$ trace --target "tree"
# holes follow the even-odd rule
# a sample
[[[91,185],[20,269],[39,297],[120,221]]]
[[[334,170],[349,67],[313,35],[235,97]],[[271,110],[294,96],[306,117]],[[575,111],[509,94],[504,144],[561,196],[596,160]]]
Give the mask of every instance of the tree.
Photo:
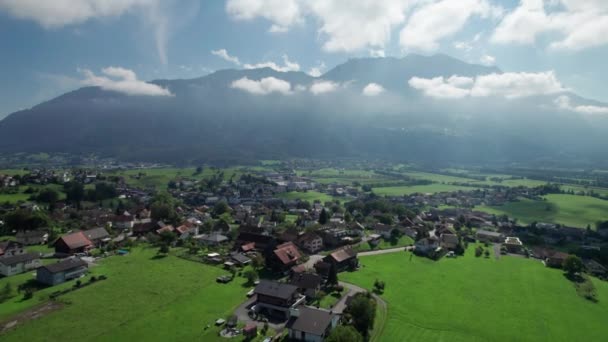
[[[385,288],[385,283],[384,281],[380,281],[376,279],[374,283],[374,291],[379,294],[383,293]]]
[[[214,207],[213,211],[215,216],[219,216],[223,214],[228,212],[231,209],[225,201],[218,201],[214,206]]]
[[[250,270],[245,271],[244,276],[245,274],[245,278],[248,280],[248,284],[250,285],[254,284],[258,277],[258,275],[256,271],[252,269],[248,269]]]
[[[162,244],[160,245],[158,253],[161,254],[165,254],[165,255],[169,253],[170,248],[168,244]]]
[[[80,209],[80,202],[84,199],[85,193],[84,184],[77,182],[69,182],[64,185],[64,190],[66,194],[66,200],[76,204],[77,209]]]
[[[327,284],[332,285],[337,285],[338,283],[338,272],[335,263],[331,262],[327,280]]]
[[[360,293],[355,295],[349,306],[345,310],[352,318],[352,322],[355,329],[364,337],[368,337],[368,331],[373,328],[376,311],[376,303],[370,293]]]
[[[261,254],[257,253],[251,258],[252,262],[252,267],[257,270],[260,269],[264,268],[265,264],[265,262],[264,258]]]
[[[364,340],[360,333],[356,329],[351,326],[340,325],[333,329],[329,336],[324,340],[327,342],[363,342]]]
[[[42,190],[41,190],[36,197],[36,200],[40,202],[48,203],[49,204],[57,202],[59,199],[59,193],[55,190],[50,188],[46,188]]]
[[[582,271],[583,269],[583,264],[581,259],[577,256],[573,255],[569,255],[564,261],[562,266],[565,271],[570,275],[573,275]]]
[[[329,220],[329,213],[325,210],[327,209],[323,208],[319,216],[319,221],[317,221],[321,224],[327,224],[327,223]]]
[[[10,282],[7,282],[0,292],[0,303],[2,303],[9,299],[11,296],[12,290],[12,286]]]

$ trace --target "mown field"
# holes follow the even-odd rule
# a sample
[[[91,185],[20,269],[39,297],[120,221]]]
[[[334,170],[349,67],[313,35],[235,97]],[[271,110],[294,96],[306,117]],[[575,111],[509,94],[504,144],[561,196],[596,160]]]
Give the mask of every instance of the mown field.
[[[139,169],[109,172],[110,174],[124,177],[127,183],[138,187],[147,188],[166,189],[169,182],[173,180],[181,179],[198,180],[210,178],[219,172],[223,172],[223,179],[228,180],[232,177],[237,177],[245,171],[239,167],[218,169],[209,167],[204,167],[201,173],[196,173],[196,168],[161,168]]]
[[[508,203],[502,206],[491,207],[483,206],[476,207],[475,209],[498,215],[506,214],[511,217],[517,218],[522,224],[529,224],[536,221],[540,222],[557,223],[575,227],[584,228],[590,225],[592,229],[595,229],[595,222],[603,220],[608,220],[608,201],[586,196],[581,196],[561,194],[552,194],[545,196],[546,201],[520,200],[522,201]]]
[[[344,199],[339,197],[334,197],[330,195],[323,193],[315,191],[309,191],[303,192],[294,191],[290,192],[280,193],[277,197],[282,198],[288,200],[293,200],[297,199],[304,200],[311,202],[320,201],[320,203],[330,202],[336,200],[342,201]]]
[[[452,185],[446,184],[435,183],[428,185],[406,186],[380,187],[371,189],[376,195],[385,196],[400,196],[407,195],[415,193],[435,193],[444,192],[467,191],[471,191],[476,189],[475,187],[459,186]]]
[[[388,313],[387,322],[380,341],[558,341],[598,341],[605,340],[608,330],[605,320],[608,314],[608,283],[592,279],[598,293],[599,303],[593,303],[577,295],[574,286],[563,276],[562,271],[546,268],[539,261],[515,257],[489,258],[474,258],[473,248],[469,248],[466,256],[455,259],[443,259],[437,262],[413,256],[409,253],[398,253],[361,257],[362,269],[356,272],[340,274],[340,280],[349,282],[371,289],[376,278],[385,281],[386,289],[382,297],[388,302]]]
[[[214,278],[227,272],[217,268],[173,257],[155,258],[156,249],[136,249],[125,257],[110,257],[91,270],[95,273],[107,275],[108,279],[63,296],[61,300],[68,303],[65,307],[17,328],[0,337],[1,341],[127,341],[131,340],[156,341],[210,341],[221,340],[213,323],[217,318],[226,318],[241,303],[246,299],[245,294],[249,288],[243,286],[245,278],[239,278],[228,284],[217,284]],[[204,329],[209,323],[212,328]]]

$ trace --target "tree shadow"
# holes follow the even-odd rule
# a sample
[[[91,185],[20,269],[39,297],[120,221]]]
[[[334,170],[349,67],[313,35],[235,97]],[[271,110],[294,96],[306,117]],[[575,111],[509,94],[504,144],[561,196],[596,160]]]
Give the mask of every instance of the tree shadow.
[[[153,260],[157,260],[166,258],[168,256],[165,254],[157,254],[155,255],[149,259]]]

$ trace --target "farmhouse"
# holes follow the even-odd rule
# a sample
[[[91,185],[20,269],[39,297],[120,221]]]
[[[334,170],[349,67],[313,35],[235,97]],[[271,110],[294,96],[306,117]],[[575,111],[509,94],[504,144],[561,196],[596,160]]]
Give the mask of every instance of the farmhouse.
[[[97,228],[94,228],[89,230],[83,231],[83,233],[87,239],[93,243],[96,247],[99,247],[108,242],[111,240],[110,235],[105,228],[101,227]]]
[[[25,253],[25,249],[24,249],[22,244],[14,241],[8,240],[4,241],[0,241],[0,256],[9,256],[21,254]]]
[[[523,244],[522,243],[518,237],[507,237],[504,242],[504,245],[510,253],[517,253],[521,252]]]
[[[298,239],[298,244],[304,249],[311,253],[315,253],[319,251],[323,248],[323,239],[318,235],[314,233],[307,233],[303,235]]]
[[[322,260],[327,263],[334,263],[338,270],[353,269],[357,268],[358,266],[357,252],[351,247],[345,247],[340,249],[333,252]]]
[[[457,235],[444,233],[440,235],[440,241],[441,247],[449,250],[453,250],[456,249],[459,244],[459,240]]]
[[[504,236],[500,233],[486,230],[482,230],[481,229],[477,230],[476,235],[477,240],[484,242],[493,242],[498,243],[503,242]]]
[[[271,261],[273,267],[278,270],[285,271],[292,267],[296,265],[298,261],[301,257],[301,253],[295,245],[291,241],[277,246],[277,247],[273,252],[273,256],[270,261]]]
[[[438,240],[434,237],[430,237],[419,240],[415,243],[415,247],[414,251],[416,254],[430,257],[434,257],[439,251],[440,247]]]
[[[379,223],[377,223],[374,227],[374,232],[379,235],[380,235],[385,239],[390,239],[392,234],[395,229],[394,227],[387,225]]]
[[[321,287],[321,283],[323,282],[323,278],[317,274],[313,273],[295,273],[291,279],[291,284],[298,287],[298,291],[310,299],[315,298],[317,294]]]
[[[319,342],[323,341],[330,333],[337,324],[340,316],[331,312],[326,310],[313,308],[304,306],[301,306],[292,310],[291,317],[286,326],[289,332],[289,338],[296,341]]]
[[[0,259],[0,274],[4,276],[10,276],[28,271],[36,268],[41,265],[40,260],[40,253],[24,253],[15,255],[2,257]]]
[[[257,299],[255,309],[258,313],[264,311],[270,316],[282,319],[288,319],[290,315],[290,309],[302,303],[305,299],[305,297],[298,294],[298,289],[296,285],[286,284],[264,280],[258,284],[254,290],[254,294],[257,294]]]
[[[67,258],[56,263],[43,266],[38,268],[36,278],[38,282],[53,286],[75,278],[79,277],[87,272],[87,263],[79,258]]]
[[[16,241],[24,245],[40,245],[46,243],[48,239],[48,235],[45,231],[39,230],[32,230],[30,231],[18,231],[16,235]]]
[[[81,253],[86,251],[93,247],[93,243],[85,236],[83,232],[75,232],[61,237],[55,241],[54,245],[56,253],[69,254]]]

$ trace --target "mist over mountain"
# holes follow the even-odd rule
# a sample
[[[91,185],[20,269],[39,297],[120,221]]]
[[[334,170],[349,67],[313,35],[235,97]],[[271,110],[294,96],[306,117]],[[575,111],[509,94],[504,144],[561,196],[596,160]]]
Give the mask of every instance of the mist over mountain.
[[[604,115],[585,115],[555,107],[560,95],[569,100],[561,106],[602,106],[567,92],[517,97],[486,96],[480,97],[439,98],[430,96],[408,84],[410,79],[461,76],[463,85],[477,76],[502,73],[498,68],[471,64],[443,55],[429,56],[410,55],[404,58],[374,58],[352,59],[316,78],[302,72],[281,72],[268,68],[245,70],[222,70],[200,78],[181,80],[158,80],[150,82],[171,91],[172,96],[136,96],[94,87],[84,87],[28,109],[11,114],[0,122],[0,152],[49,152],[92,153],[128,160],[174,162],[179,163],[213,161],[240,162],[261,159],[304,157],[325,158],[374,158],[443,164],[544,163],[562,164],[597,163],[608,156],[608,141],[602,133],[608,128],[608,121]]]

